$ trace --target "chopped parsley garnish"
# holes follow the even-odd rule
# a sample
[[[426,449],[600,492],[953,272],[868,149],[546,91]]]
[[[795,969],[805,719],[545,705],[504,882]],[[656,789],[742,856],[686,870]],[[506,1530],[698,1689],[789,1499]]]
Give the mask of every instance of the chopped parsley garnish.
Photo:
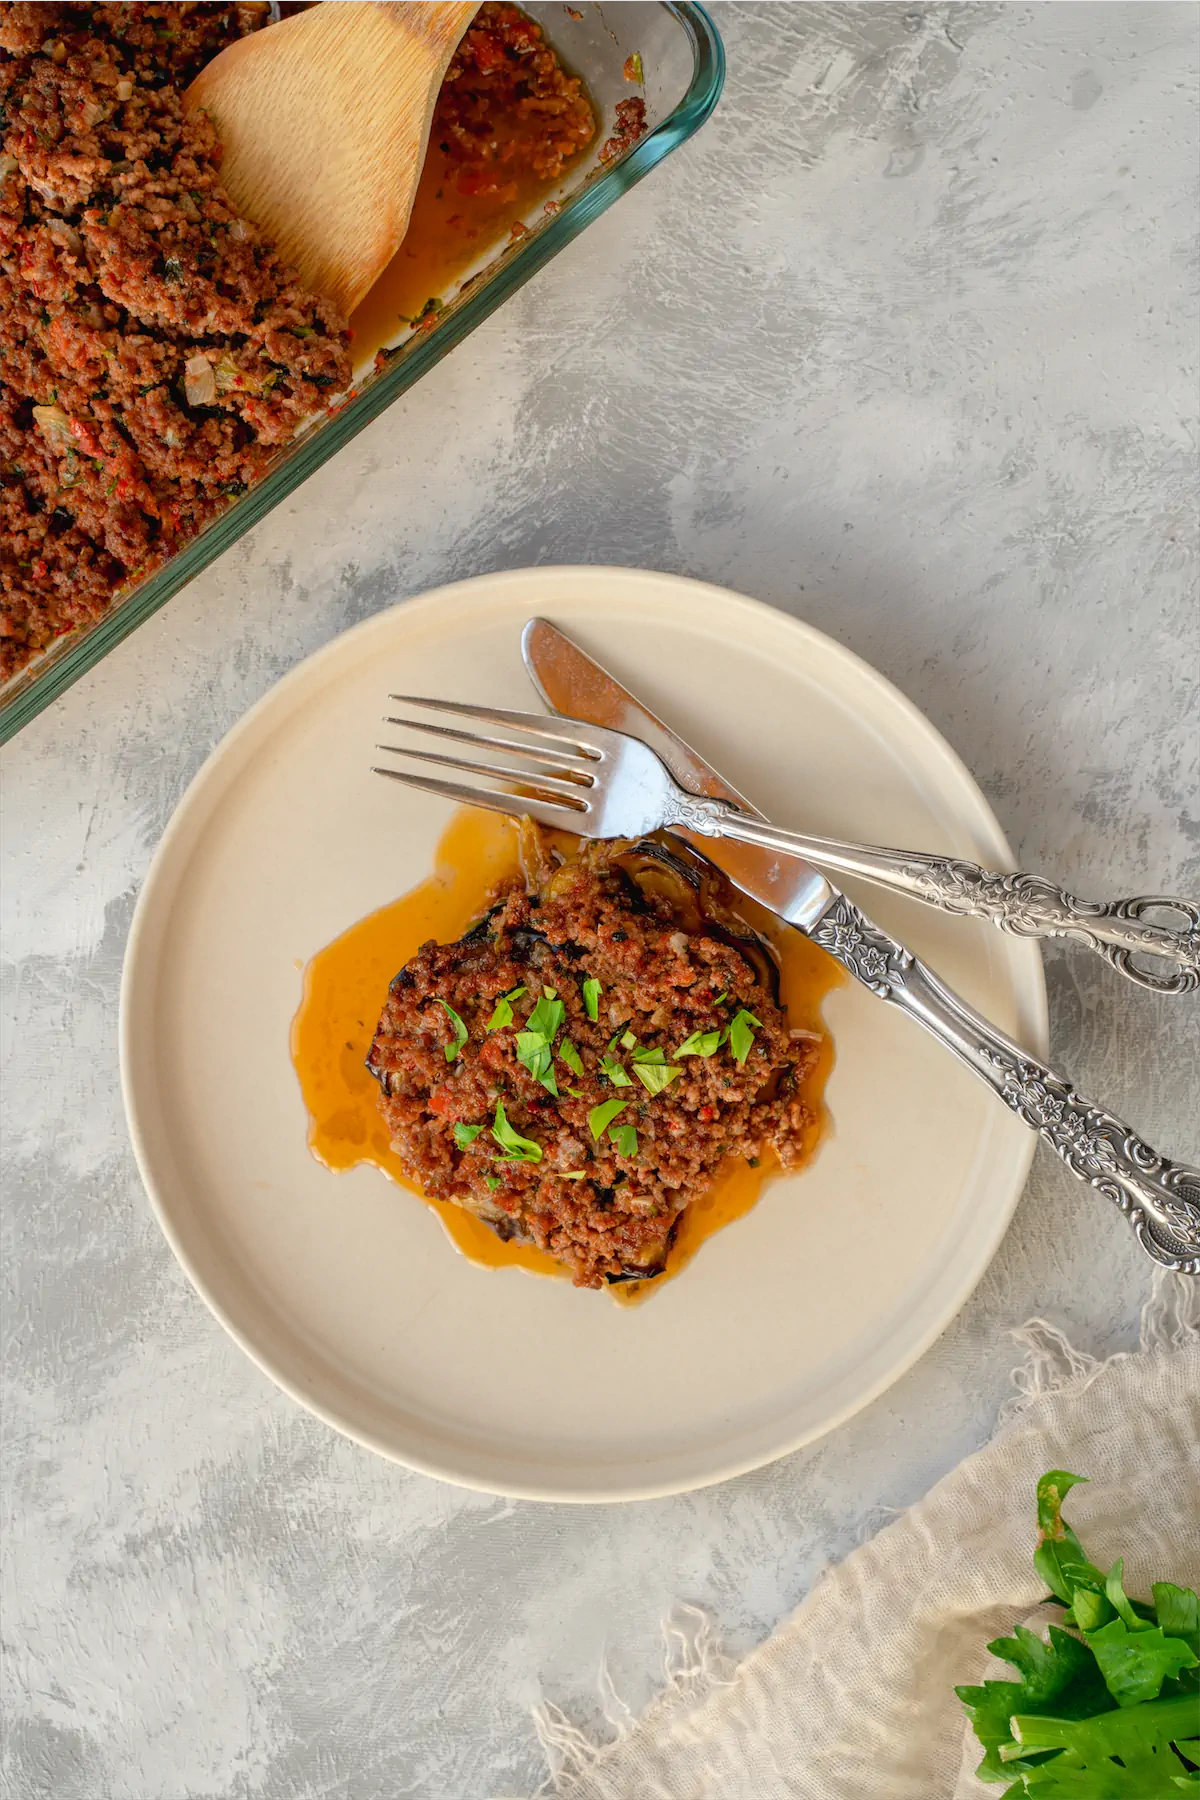
[[[558,1171],[559,1178],[564,1180],[573,1181],[581,1181],[587,1179],[587,1171]]]
[[[602,991],[602,986],[599,980],[593,977],[589,977],[584,981],[582,989],[583,999],[586,1014],[589,1019],[595,1023],[598,1019],[598,1011],[599,1001]]]
[[[510,1026],[515,1022],[511,1003],[527,992],[526,985],[520,985],[499,997],[492,1014],[486,1025],[485,1029],[490,1032]]]
[[[457,1146],[461,1149],[466,1149],[485,1128],[484,1124],[473,1124],[455,1123],[453,1130],[454,1136]]]
[[[614,1087],[626,1087],[632,1085],[631,1079],[618,1059],[610,1054],[605,1054],[602,1058],[600,1064],[600,1072]]]
[[[682,1072],[679,1067],[667,1064],[664,1052],[660,1049],[650,1051],[642,1050],[634,1052],[634,1073],[651,1095],[659,1094]]]
[[[715,1054],[724,1040],[726,1034],[724,1029],[715,1029],[710,1031],[697,1031],[690,1034],[674,1053],[677,1057],[696,1056],[707,1058]]]
[[[744,1065],[754,1043],[754,1028],[761,1028],[761,1020],[744,1008],[735,1013],[728,1029],[730,1050],[739,1065]]]
[[[598,1142],[616,1117],[620,1114],[629,1103],[628,1100],[614,1099],[603,1103],[590,1110],[588,1124],[593,1139]]]
[[[545,1087],[553,1096],[558,1097],[558,1088],[553,1069],[553,1052],[541,1034],[527,1030],[518,1033],[516,1050],[517,1058],[535,1080]]]
[[[455,1030],[455,1036],[452,1042],[445,1047],[445,1057],[447,1062],[451,1062],[457,1058],[463,1046],[468,1040],[469,1032],[461,1017],[445,1000],[439,998],[437,1003],[444,1009]]]
[[[578,1051],[570,1040],[563,1040],[558,1049],[558,1056],[575,1075],[582,1078],[586,1072]]]
[[[539,1034],[550,1045],[565,1019],[565,1005],[557,998],[555,990],[546,988],[526,1021],[526,1027],[529,1032]]]
[[[485,1174],[484,1179],[486,1185],[490,1190],[494,1191],[501,1186],[501,1179],[497,1176],[490,1174]]]
[[[541,1162],[543,1153],[542,1147],[534,1141],[522,1137],[508,1121],[502,1101],[497,1101],[495,1119],[490,1133],[498,1146],[507,1153],[503,1160],[533,1163]]]
[[[636,1157],[638,1150],[638,1141],[636,1129],[630,1124],[614,1125],[609,1131],[609,1137],[615,1146],[618,1154],[628,1158]]]
[[[558,1097],[557,1083],[553,1070],[553,1041],[565,1018],[565,1006],[552,989],[544,989],[517,1040],[517,1059],[553,1096]]]
[[[622,1047],[626,1049],[633,1049],[636,1045],[638,1041],[636,1035],[630,1030],[626,1029],[622,1034],[619,1041]]]
[[[724,990],[720,994],[716,996],[712,1003],[714,1006],[724,1003],[728,998],[728,991]]]

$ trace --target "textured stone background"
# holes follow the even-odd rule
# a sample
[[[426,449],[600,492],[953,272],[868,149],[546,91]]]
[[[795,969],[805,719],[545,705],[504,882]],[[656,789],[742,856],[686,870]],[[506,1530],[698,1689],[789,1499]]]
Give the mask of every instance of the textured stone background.
[[[1196,690],[1200,637],[1195,578],[1197,403],[1195,9],[1187,5],[716,6],[731,73],[715,120],[385,416],[22,735],[6,753],[5,1343],[7,1788],[23,1800],[467,1800],[532,1789],[542,1768],[527,1709],[543,1693],[586,1721],[606,1645],[618,1688],[637,1708],[659,1679],[659,1620],[677,1597],[706,1605],[735,1649],[758,1641],[884,1506],[904,1506],[988,1433],[1015,1359],[1008,1328],[1041,1312],[1097,1353],[1131,1344],[1149,1276],[1124,1225],[1041,1154],[1009,1237],[968,1307],[924,1360],[868,1411],[811,1449],[736,1483],[683,1498],[608,1510],[535,1507],[458,1492],[375,1460],[296,1409],[252,1368],[187,1287],[148,1213],[125,1138],[114,1045],[119,971],[133,899],[170,810],[213,743],[283,671],[352,622],[421,587],[501,566],[598,559],[672,569],[738,587],[811,621],[876,664],[930,714],[981,779],[1025,867],[1054,871],[1087,893],[1200,890]],[[1197,1008],[1144,997],[1086,955],[1049,954],[1054,1052],[1081,1080],[1177,1155],[1200,1153]]]

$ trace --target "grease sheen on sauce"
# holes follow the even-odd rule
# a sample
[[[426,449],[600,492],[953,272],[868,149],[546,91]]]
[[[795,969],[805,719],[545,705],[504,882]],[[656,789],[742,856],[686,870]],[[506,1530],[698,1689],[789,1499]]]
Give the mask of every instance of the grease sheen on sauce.
[[[567,1280],[566,1272],[549,1255],[533,1247],[503,1242],[487,1225],[453,1203],[428,1199],[403,1173],[377,1105],[378,1086],[364,1064],[391,980],[424,942],[457,940],[482,913],[487,895],[501,879],[521,871],[514,824],[493,814],[465,808],[454,816],[438,846],[433,874],[415,889],[357,923],[312,958],[305,971],[302,1000],[292,1026],[291,1052],[310,1120],[308,1142],[315,1157],[334,1172],[369,1163],[430,1206],[455,1246],[472,1262],[485,1268],[514,1268]],[[791,1027],[821,1034],[820,1052],[803,1091],[816,1121],[804,1150],[804,1164],[815,1154],[828,1123],[821,1096],[833,1062],[833,1048],[820,1016],[821,1000],[842,978],[837,964],[800,934],[748,900],[738,907],[746,920],[771,940],[781,967],[781,992]],[[730,1158],[708,1193],[690,1205],[681,1216],[664,1274],[653,1281],[610,1288],[613,1299],[626,1306],[646,1297],[683,1269],[709,1237],[751,1210],[778,1164],[769,1155],[754,1169],[743,1158]]]
[[[356,365],[395,342],[404,324],[418,318],[430,299],[441,299],[483,256],[500,251],[542,201],[543,206],[587,153],[586,148],[564,165],[563,175],[548,181],[528,171],[514,173],[516,195],[502,200],[494,194],[468,195],[458,193],[456,183],[461,168],[431,141],[416,192],[408,229],[398,251],[350,317]],[[500,120],[493,135],[503,141],[505,124]]]

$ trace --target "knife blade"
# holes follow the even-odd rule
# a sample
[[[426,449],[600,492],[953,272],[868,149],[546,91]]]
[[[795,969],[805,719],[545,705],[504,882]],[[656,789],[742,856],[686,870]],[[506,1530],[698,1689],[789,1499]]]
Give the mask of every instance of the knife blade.
[[[532,618],[522,632],[522,654],[532,682],[550,711],[633,735],[652,747],[677,779],[688,791],[726,800],[759,818],[764,816],[693,749],[616,680],[607,670],[549,620]],[[801,857],[683,831],[679,832],[729,877],[737,887],[798,928],[809,933],[840,896],[840,892],[822,873]]]

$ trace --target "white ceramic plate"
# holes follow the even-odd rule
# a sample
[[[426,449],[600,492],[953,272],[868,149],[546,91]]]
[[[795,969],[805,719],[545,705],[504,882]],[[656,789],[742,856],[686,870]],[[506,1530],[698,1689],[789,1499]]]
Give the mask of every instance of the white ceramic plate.
[[[778,822],[849,838],[909,844],[1012,866],[998,823],[968,773],[927,721],[879,675],[824,636],[756,603],[695,582],[623,569],[542,569],[484,577],[433,592],[361,624],[291,672],[222,742],[192,784],[160,845],[133,920],[122,995],[122,1069],[128,1117],[144,1181],[168,1239],[196,1287],[241,1346],[294,1398],[366,1446],[444,1479],[512,1495],[584,1501],[655,1495],[713,1482],[769,1461],[828,1430],[883,1390],[933,1341],[973,1289],[1003,1234],[1027,1174],[1034,1140],[988,1091],[915,1027],[861,989],[838,989],[825,1007],[837,1054],[827,1094],[834,1130],[808,1173],[773,1184],[752,1214],[714,1237],[682,1275],[637,1309],[517,1270],[481,1271],[456,1255],[432,1212],[370,1167],[335,1176],[312,1159],[288,1041],[304,961],[354,922],[426,877],[447,808],[368,773],[389,689],[533,707],[519,652],[520,626],[535,612],[560,622]],[[1044,1049],[1046,999],[1035,945],[861,889],[856,896],[987,1014],[1034,1051]]]

